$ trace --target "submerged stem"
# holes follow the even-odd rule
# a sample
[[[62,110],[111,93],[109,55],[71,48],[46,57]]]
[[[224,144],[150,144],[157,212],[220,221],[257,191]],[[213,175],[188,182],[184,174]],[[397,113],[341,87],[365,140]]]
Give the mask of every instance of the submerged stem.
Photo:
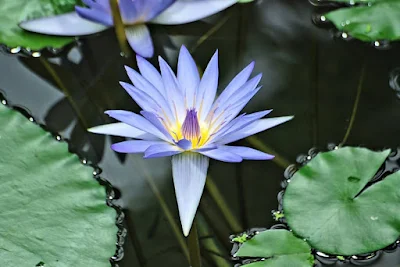
[[[190,261],[191,267],[200,267],[202,266],[201,262],[201,258],[199,242],[198,237],[196,222],[194,222],[191,229],[187,240],[189,249]]]
[[[229,208],[221,193],[213,180],[210,176],[208,176],[206,182],[206,188],[212,198],[218,207],[222,214],[224,218],[230,227],[232,232],[238,233],[242,231],[243,229],[242,227],[236,218],[232,213]]]
[[[262,142],[260,139],[254,136],[251,136],[245,139],[256,148],[265,152],[269,154],[276,156],[271,160],[275,163],[283,168],[285,168],[290,165],[290,162],[281,156],[275,151]]]
[[[174,217],[168,207],[163,197],[157,187],[152,177],[146,172],[145,168],[141,168],[143,169],[146,181],[159,202],[160,206],[164,213],[174,233],[181,248],[183,253],[188,261],[189,263],[190,261],[189,251],[187,245],[183,236],[180,228],[176,223]]]
[[[131,51],[128,45],[126,36],[125,31],[125,27],[121,16],[119,7],[118,0],[109,0],[110,5],[112,13],[115,31],[121,51],[123,54],[123,56],[128,57],[131,53]]]
[[[212,27],[212,28],[199,38],[192,48],[190,49],[190,53],[194,53],[195,50],[212,35],[222,27],[229,19],[232,15],[233,14],[228,14],[218,23]]]
[[[364,81],[365,72],[366,68],[366,64],[364,63],[362,67],[362,68],[359,80],[358,85],[356,96],[353,107],[351,116],[347,130],[341,143],[340,142],[340,146],[343,146],[347,141],[353,126],[357,112],[358,108],[358,106],[361,94]]]

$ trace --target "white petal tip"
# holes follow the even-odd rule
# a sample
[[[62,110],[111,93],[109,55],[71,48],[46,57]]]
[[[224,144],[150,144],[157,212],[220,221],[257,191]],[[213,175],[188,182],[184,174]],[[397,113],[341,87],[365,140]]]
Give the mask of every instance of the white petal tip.
[[[197,153],[187,152],[172,157],[172,164],[173,178],[180,219],[184,236],[188,236],[201,198],[205,183],[209,162],[208,158]]]
[[[65,14],[54,16],[40,18],[21,22],[18,26],[25,30],[36,33],[59,36],[81,36],[94,34],[102,31],[108,28],[103,25],[89,21],[80,17],[75,12],[71,12]]]

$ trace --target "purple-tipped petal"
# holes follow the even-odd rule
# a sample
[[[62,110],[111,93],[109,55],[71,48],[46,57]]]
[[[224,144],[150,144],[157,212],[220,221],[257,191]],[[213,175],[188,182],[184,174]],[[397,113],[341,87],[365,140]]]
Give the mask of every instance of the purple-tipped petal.
[[[182,44],[179,55],[177,71],[177,78],[181,86],[184,93],[185,100],[189,109],[195,107],[194,98],[195,92],[197,91],[200,81],[200,77],[198,69],[196,64],[186,47]]]
[[[111,14],[111,10],[109,2],[109,0],[96,0],[98,1],[90,0],[82,0],[82,1],[84,4],[92,9],[96,9],[101,11],[104,12]]]
[[[127,26],[125,29],[125,31],[128,42],[134,51],[138,54],[143,57],[149,58],[153,56],[154,52],[154,48],[150,33],[150,32],[147,26],[143,24],[137,24],[139,25]]]
[[[124,82],[120,82],[120,84],[125,90],[140,107],[144,110],[152,111],[157,113],[161,108],[153,98],[149,95],[141,90],[140,90],[132,85]]]
[[[218,149],[232,153],[237,155],[246,160],[270,160],[274,158],[274,156],[254,149],[248,147],[236,146],[219,146]]]
[[[183,94],[182,90],[174,73],[170,67],[167,63],[163,58],[159,57],[159,63],[162,77],[165,89],[169,99],[170,105],[171,110],[175,112],[177,120],[182,123],[186,115],[186,111]]]
[[[184,151],[178,147],[177,146],[165,143],[163,144],[159,144],[150,146],[145,152],[144,158],[153,158],[162,157],[171,156],[182,153]]]
[[[32,32],[43,34],[61,36],[81,36],[93,34],[100,32],[108,28],[103,25],[89,21],[89,20],[79,17],[76,12],[73,12],[60,15],[30,20],[22,22],[18,25],[23,29]]]
[[[230,133],[234,133],[239,130],[254,122],[255,121],[260,119],[270,113],[273,110],[267,110],[263,111],[257,112],[247,115],[243,114],[237,117],[231,121],[226,125],[219,130],[210,140],[210,141],[215,140],[225,135],[229,135]]]
[[[88,20],[105,25],[106,26],[111,26],[113,25],[113,21],[111,13],[108,12],[103,10],[91,8],[87,8],[76,6],[75,9],[76,13],[81,17]]]
[[[216,149],[204,151],[199,151],[199,153],[204,155],[210,158],[221,161],[226,162],[233,162],[233,163],[242,161],[242,158],[238,155],[224,150],[220,150],[219,148]]]
[[[89,132],[97,134],[111,135],[115,136],[128,137],[137,139],[150,140],[158,140],[160,139],[153,135],[145,132],[134,127],[130,125],[123,123],[119,122],[121,123],[114,123],[93,127],[88,129]]]
[[[209,162],[208,158],[196,153],[187,152],[172,157],[172,166],[174,186],[183,233],[186,236],[188,236],[201,198],[206,179]]]
[[[176,144],[180,147],[180,148],[184,150],[188,150],[191,149],[192,145],[192,142],[190,140],[184,139],[179,140]]]
[[[151,123],[161,132],[163,133],[166,138],[172,141],[173,139],[169,132],[166,129],[163,125],[158,117],[154,114],[150,112],[146,111],[141,111],[141,114]]]
[[[273,118],[263,119],[256,121],[236,132],[228,135],[223,136],[220,138],[213,141],[219,144],[227,144],[244,138],[266,130],[273,127],[293,119],[293,116],[283,116],[285,117],[281,117]]]
[[[137,64],[139,68],[141,75],[157,89],[161,94],[165,94],[164,86],[163,83],[162,78],[160,74],[154,66],[146,60],[138,55],[136,56],[137,62]]]
[[[177,1],[168,8],[158,16],[151,20],[152,23],[168,25],[172,25],[181,24],[187,23],[199,20],[219,12],[223,10],[236,3],[239,0],[201,0],[199,1]]]
[[[143,117],[139,115],[132,112],[121,110],[110,110],[105,112],[106,114],[115,119],[130,125],[141,130],[151,134],[158,137],[159,138],[166,141],[170,141],[169,139],[165,137],[165,135],[156,128],[153,124]]]
[[[165,142],[163,141],[152,141],[132,140],[128,140],[130,141],[126,141],[117,143],[111,145],[111,148],[115,151],[121,153],[142,153],[146,150],[152,145],[165,144]]]
[[[218,146],[214,144],[208,144],[206,145],[205,145],[200,148],[193,150],[196,152],[201,152],[205,151],[212,150],[216,149]]]
[[[132,24],[136,23],[141,15],[135,4],[134,3],[139,1],[125,0],[119,0],[119,6],[122,19],[125,25],[126,24]]]
[[[141,2],[142,6],[141,11],[141,16],[143,20],[147,22],[147,21],[151,20],[157,16],[163,11],[173,4],[176,0],[144,0],[138,1],[136,0],[136,2]]]
[[[125,68],[130,79],[136,87],[138,89],[142,91],[151,97],[154,101],[154,103],[161,107],[162,109],[168,117],[170,119],[174,118],[173,117],[171,110],[167,101],[161,92],[155,88],[150,82],[138,73],[133,69],[129,67],[125,66]],[[126,87],[132,88],[132,86],[128,86]],[[147,109],[142,108],[145,110]]]
[[[201,79],[197,92],[196,107],[200,112],[199,119],[204,121],[207,115],[210,110],[215,98],[217,90],[219,73],[218,68],[218,49],[211,59]]]
[[[105,11],[109,13],[111,13],[110,2],[109,0],[83,0],[82,2],[86,5],[92,8],[94,8]]]
[[[220,104],[218,103],[223,103],[229,99],[235,92],[237,90],[247,82],[254,68],[255,63],[253,61],[245,68],[238,74],[234,77],[234,78],[223,91],[220,95],[215,102],[215,105]]]

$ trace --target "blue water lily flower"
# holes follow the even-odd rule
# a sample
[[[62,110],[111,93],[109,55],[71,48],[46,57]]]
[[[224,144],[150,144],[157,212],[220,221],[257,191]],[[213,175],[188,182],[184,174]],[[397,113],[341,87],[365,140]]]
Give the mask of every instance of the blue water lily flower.
[[[134,51],[138,54],[144,57],[152,57],[154,52],[152,40],[146,23],[152,23],[168,25],[181,24],[192,22],[206,17],[216,13],[236,3],[239,0],[119,0],[120,13],[125,27],[125,31],[128,42]],[[51,35],[64,36],[79,36],[93,34],[104,30],[109,27],[113,26],[113,19],[109,0],[82,0],[86,7],[76,6],[76,12],[69,13],[51,17],[46,17],[27,21],[20,23],[20,27],[26,30],[33,32]]]
[[[244,159],[249,160],[271,160],[273,156],[248,147],[226,145],[278,125],[292,119],[292,116],[262,119],[272,111],[268,110],[236,116],[260,89],[258,85],[261,78],[261,73],[250,79],[254,65],[253,61],[234,78],[220,95],[216,98],[218,82],[218,51],[214,54],[201,78],[194,60],[183,45],[178,58],[177,77],[163,58],[159,57],[160,73],[148,61],[137,55],[137,61],[140,73],[126,66],[127,74],[134,85],[124,82],[120,83],[125,90],[142,109],[141,115],[132,112],[121,110],[110,110],[105,113],[120,122],[99,126],[89,129],[93,133],[113,135],[135,139],[114,144],[111,149],[123,153],[144,153],[144,158],[152,158],[172,156],[172,163],[173,179],[183,232],[186,237],[190,230],[204,187],[210,158],[226,162],[240,162]]]

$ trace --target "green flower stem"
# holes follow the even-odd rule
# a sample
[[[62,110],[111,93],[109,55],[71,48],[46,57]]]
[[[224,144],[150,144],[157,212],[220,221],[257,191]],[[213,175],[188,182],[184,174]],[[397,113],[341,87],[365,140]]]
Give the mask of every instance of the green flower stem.
[[[47,60],[42,57],[38,58],[42,64],[51,76],[56,84],[61,89],[68,100],[71,106],[74,110],[76,114],[78,117],[80,123],[86,130],[88,127],[88,125],[82,113],[81,113],[79,108],[73,99],[69,91],[60,78],[57,73],[47,61]]]
[[[189,251],[181,230],[179,226],[176,222],[174,217],[168,207],[163,197],[155,184],[153,179],[147,172],[145,168],[140,168],[143,170],[146,181],[159,202],[160,206],[164,213],[171,227],[180,246],[183,253],[189,262],[190,262],[190,260]]]
[[[228,14],[219,22],[215,25],[208,31],[203,35],[201,36],[190,50],[190,53],[194,53],[197,48],[203,43],[212,35],[220,29],[229,19],[232,15],[232,13],[231,13],[229,14]]]
[[[122,53],[124,57],[129,57],[131,53],[131,49],[128,45],[126,36],[125,32],[125,28],[120,12],[118,2],[118,0],[109,0],[113,18],[114,26],[119,45]]]
[[[218,239],[214,238],[214,236],[209,236],[212,232],[211,227],[216,225],[213,223],[208,225],[205,217],[204,210],[201,204],[200,209],[204,212],[199,212],[196,217],[200,244],[201,246],[201,250],[203,257],[206,261],[207,265],[211,266],[226,267],[231,267],[231,262],[225,258],[222,258],[210,253],[203,253],[207,251],[212,251],[222,255],[229,255],[230,248],[225,249],[227,250],[222,249],[220,243]],[[225,234],[221,241],[225,244],[226,238]]]
[[[135,251],[136,257],[139,264],[139,267],[143,267],[146,266],[146,259],[143,252],[136,229],[134,220],[131,217],[128,210],[124,210],[125,218],[127,222],[130,239],[133,247]]]
[[[362,68],[359,80],[356,96],[349,124],[347,128],[347,130],[341,143],[340,142],[340,146],[343,146],[347,141],[353,126],[357,112],[360,98],[363,86],[366,69],[366,64],[364,63],[362,67]]]
[[[196,222],[194,222],[190,231],[187,241],[189,249],[190,261],[191,267],[200,267],[202,266],[201,262],[201,258],[199,242],[197,230]]]
[[[221,212],[224,218],[228,224],[232,232],[236,232],[237,233],[242,231],[243,229],[242,227],[230,210],[227,204],[212,178],[208,175],[206,182],[206,189],[217,206]]]
[[[274,155],[275,157],[272,161],[283,168],[285,168],[290,165],[290,162],[278,154],[277,152],[270,148],[262,142],[259,138],[254,136],[249,136],[251,137],[246,138],[246,142],[247,141],[256,148],[270,154]]]

